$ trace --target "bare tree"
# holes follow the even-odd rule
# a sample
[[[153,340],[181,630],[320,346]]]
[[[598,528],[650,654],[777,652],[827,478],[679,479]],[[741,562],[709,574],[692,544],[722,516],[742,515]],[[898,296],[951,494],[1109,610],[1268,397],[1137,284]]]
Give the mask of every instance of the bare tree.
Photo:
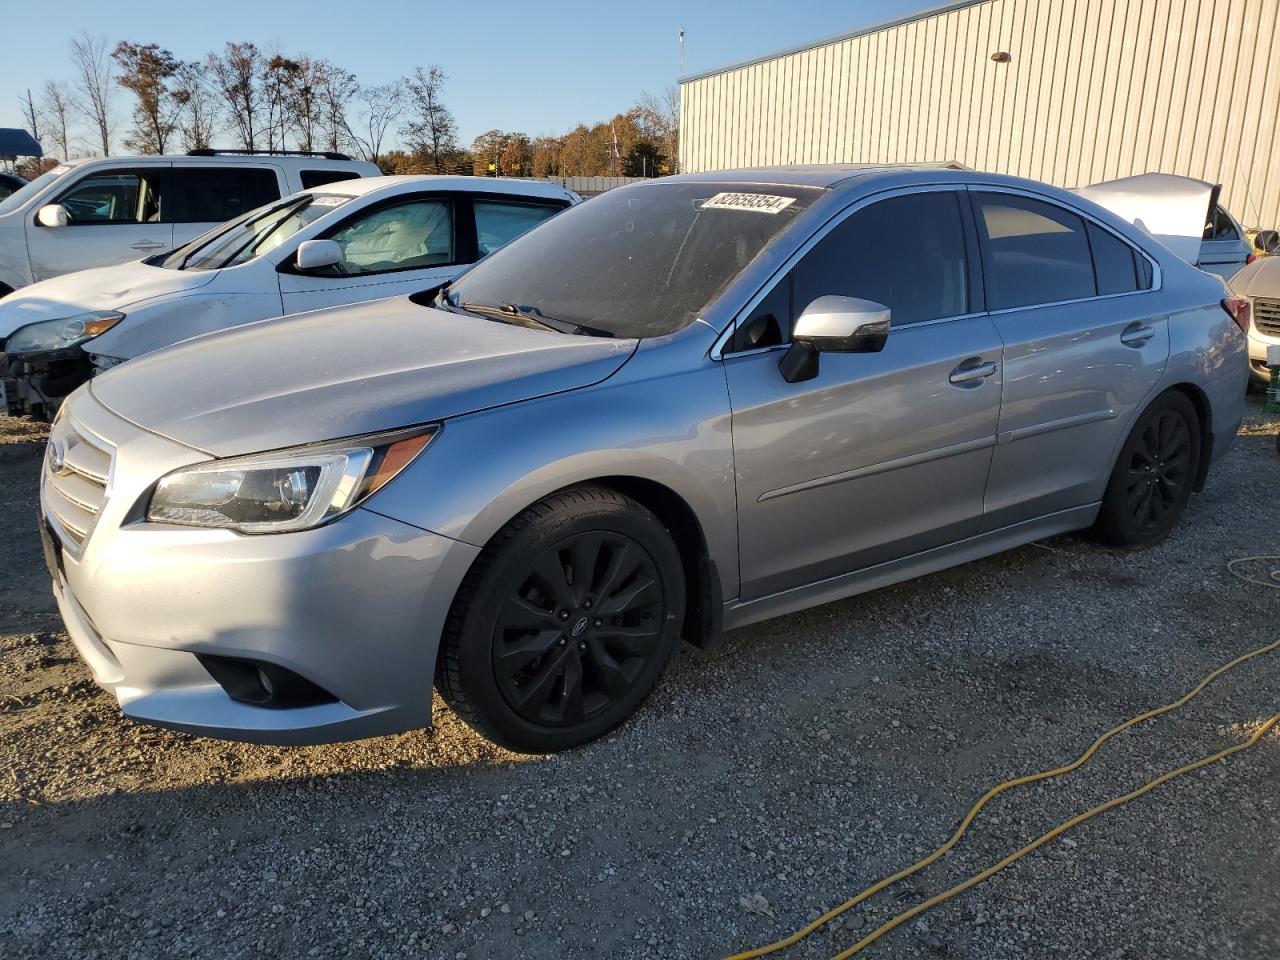
[[[50,80],[45,82],[40,108],[50,140],[64,161],[70,159],[70,121],[73,110],[72,96],[64,84]]]
[[[22,107],[23,117],[32,138],[38,142],[40,140],[38,116],[36,107],[29,87],[24,97],[20,96],[19,100]]]
[[[395,82],[382,85],[365,87],[359,90],[357,97],[363,108],[359,132],[352,131],[352,138],[364,159],[377,163],[382,155],[382,148],[389,130],[405,109],[405,92],[401,83]]]
[[[679,147],[680,94],[678,86],[673,85],[666,88],[660,97],[645,93],[637,104],[645,133],[657,143],[661,155],[665,157],[671,172],[677,172]]]
[[[241,146],[250,150],[254,149],[259,129],[262,98],[259,86],[259,76],[263,58],[255,44],[228,42],[223,55],[209,54],[207,61],[207,69],[215,89],[226,105],[231,128],[237,134]]]
[[[444,156],[458,149],[456,120],[441,100],[443,85],[447,77],[439,67],[434,65],[425,70],[417,66],[413,75],[405,79],[409,118],[401,130],[412,150],[428,155],[436,169],[440,169]]]
[[[211,89],[207,69],[199,63],[183,63],[179,67],[173,81],[173,97],[179,109],[176,119],[177,130],[183,149],[188,150],[211,148],[213,136],[218,120],[217,94]]]
[[[320,93],[320,103],[321,123],[325,139],[324,148],[334,152],[342,150],[347,143],[353,140],[348,117],[349,106],[359,91],[358,81],[355,75],[332,64],[327,64],[328,69]]]
[[[122,41],[115,46],[112,56],[122,70],[116,81],[135,95],[137,101],[133,112],[134,122],[132,131],[124,141],[126,147],[144,154],[163,154],[174,130],[180,108],[169,85],[182,65],[170,52],[153,43],[145,45]]]
[[[76,95],[74,105],[95,130],[102,155],[109,156],[112,130],[111,97],[114,74],[112,62],[105,39],[91,36],[85,31],[71,40],[71,55],[75,76],[74,80]]]

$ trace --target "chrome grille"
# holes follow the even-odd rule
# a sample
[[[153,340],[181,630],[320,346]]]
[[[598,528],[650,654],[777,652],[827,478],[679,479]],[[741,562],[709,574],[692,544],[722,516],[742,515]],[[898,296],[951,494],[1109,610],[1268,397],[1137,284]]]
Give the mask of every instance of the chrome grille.
[[[1254,299],[1253,322],[1256,330],[1260,333],[1271,336],[1280,336],[1280,300],[1276,299],[1258,297]]]
[[[112,451],[108,444],[64,418],[52,429],[44,464],[46,506],[65,544],[78,549],[89,536],[106,501],[112,465]]]

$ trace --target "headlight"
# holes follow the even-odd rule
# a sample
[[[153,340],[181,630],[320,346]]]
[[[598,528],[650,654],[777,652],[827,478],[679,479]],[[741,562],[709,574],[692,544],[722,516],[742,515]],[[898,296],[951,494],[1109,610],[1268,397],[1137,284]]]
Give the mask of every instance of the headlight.
[[[146,515],[150,521],[180,525],[227,528],[250,534],[287,532],[312,528],[348,512],[407,467],[438,433],[439,426],[431,426],[294,449],[207,462],[176,470],[160,479],[151,496]]]
[[[124,314],[111,311],[91,311],[71,317],[32,323],[17,330],[6,341],[5,352],[9,354],[25,353],[68,348],[87,341],[109,330],[124,318]]]

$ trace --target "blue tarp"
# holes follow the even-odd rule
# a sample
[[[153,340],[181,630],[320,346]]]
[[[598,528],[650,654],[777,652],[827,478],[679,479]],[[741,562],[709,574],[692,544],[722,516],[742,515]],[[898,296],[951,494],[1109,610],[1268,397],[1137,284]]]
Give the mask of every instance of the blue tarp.
[[[42,147],[27,131],[17,128],[0,128],[0,156],[26,156],[39,157],[43,155]]]

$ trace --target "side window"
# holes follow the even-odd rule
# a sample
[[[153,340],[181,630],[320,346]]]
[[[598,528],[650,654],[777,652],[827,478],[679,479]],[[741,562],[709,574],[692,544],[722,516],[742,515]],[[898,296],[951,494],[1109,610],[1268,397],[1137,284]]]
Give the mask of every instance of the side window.
[[[795,270],[782,278],[736,329],[731,350],[740,351],[779,345],[788,340],[792,319],[792,300]]]
[[[1084,222],[1078,215],[1050,204],[1018,196],[974,193],[983,252],[988,309],[998,310],[1095,296],[1097,292],[1092,259]]]
[[[968,313],[970,300],[968,262],[965,246],[965,228],[958,196],[950,191],[909,194],[876,202],[850,215],[801,259],[794,272],[794,306],[796,314],[818,297],[831,294],[863,298],[889,306],[894,326]]]
[[[1215,204],[1212,210],[1203,235],[1203,241],[1241,240],[1240,234],[1231,218],[1220,205]]]
[[[74,184],[54,201],[66,209],[70,224],[96,224],[158,222],[161,218],[161,199],[158,176],[145,171],[116,169],[100,171],[85,177]]]
[[[303,188],[309,189],[315,187],[346,180],[359,178],[359,174],[354,172],[342,170],[302,170],[299,175]]]
[[[178,223],[221,223],[280,198],[277,176],[273,169],[233,166],[197,167],[177,166],[171,170],[171,195],[165,220]]]
[[[555,205],[482,200],[476,200],[473,204],[479,257],[486,256],[564,208],[562,205]]]
[[[1131,246],[1096,224],[1088,223],[1087,230],[1092,253],[1097,285],[1097,291],[1100,295],[1130,292],[1143,288],[1139,283],[1137,262],[1140,258]]]
[[[341,228],[328,236],[343,247],[343,262],[323,273],[341,276],[372,274],[453,264],[456,260],[452,203],[437,199],[415,199],[374,210]]]

